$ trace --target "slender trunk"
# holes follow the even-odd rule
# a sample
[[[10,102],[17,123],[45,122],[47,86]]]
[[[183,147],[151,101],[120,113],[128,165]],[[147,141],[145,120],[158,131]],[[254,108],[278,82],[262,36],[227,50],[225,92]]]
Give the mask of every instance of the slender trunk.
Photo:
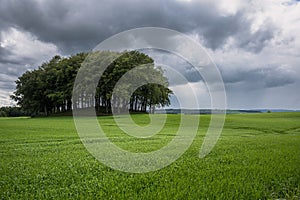
[[[67,101],[67,111],[70,111],[72,108],[72,101],[73,100],[69,99]]]
[[[48,115],[47,105],[44,105],[44,112],[47,117]]]
[[[135,109],[133,110],[137,111],[138,109],[138,97],[136,95],[135,100]]]

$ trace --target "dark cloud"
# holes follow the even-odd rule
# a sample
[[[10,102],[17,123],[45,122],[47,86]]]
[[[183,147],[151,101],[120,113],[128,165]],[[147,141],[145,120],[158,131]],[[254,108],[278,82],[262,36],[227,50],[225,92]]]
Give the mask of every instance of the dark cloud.
[[[223,66],[220,68],[224,83],[229,86],[233,84],[243,87],[247,89],[251,89],[281,87],[291,84],[295,83],[297,79],[296,72],[292,70],[285,66],[264,66],[252,67],[255,69],[250,69],[246,67],[236,67],[236,69],[229,68],[225,66]],[[198,72],[190,63],[174,54],[165,51],[159,50],[144,50],[143,52],[149,55],[154,58],[155,62],[159,64],[163,64],[171,67],[176,70],[186,78],[190,83],[196,82],[203,81],[203,77]],[[172,74],[167,74],[167,76],[172,76]]]
[[[257,53],[261,51],[274,36],[277,29],[273,24],[271,20],[266,20],[261,26],[261,28],[252,33],[251,29],[250,31],[250,26],[246,26],[238,35],[237,33],[236,39],[238,47],[245,49],[252,52]]]
[[[7,63],[6,64],[0,63],[0,74],[4,74],[10,77],[16,78],[17,77],[23,73],[27,70],[29,70],[30,67],[28,65],[28,67],[24,65],[19,65]],[[34,67],[35,66],[31,66],[32,70]],[[4,79],[1,79],[0,81],[4,81]]]
[[[237,94],[235,99],[241,98],[240,102],[248,100],[252,102],[257,93],[253,92],[253,96],[246,98],[244,94],[246,90],[254,91],[258,88],[267,90],[280,89],[286,86],[291,88],[299,85],[295,72],[284,68],[283,64],[290,64],[292,69],[297,70],[297,65],[290,62],[290,57],[286,56],[282,60],[272,62],[258,59],[255,64],[250,64],[243,60],[246,56],[260,55],[266,47],[271,55],[276,51],[276,44],[270,44],[272,40],[280,43],[281,47],[287,48],[292,47],[290,51],[297,48],[297,33],[288,37],[276,38],[286,25],[266,17],[259,17],[261,25],[253,29],[255,14],[251,8],[245,7],[238,8],[236,12],[221,12],[217,2],[211,1],[198,1],[154,0],[150,1],[128,0],[118,0],[114,1],[108,0],[75,1],[67,0],[25,0],[21,1],[0,0],[0,42],[4,41],[9,36],[11,28],[26,34],[23,38],[11,38],[17,41],[29,40],[20,46],[6,46],[0,43],[0,73],[8,76],[0,76],[0,102],[3,95],[13,91],[14,85],[13,80],[29,69],[33,69],[57,53],[67,55],[92,49],[103,40],[119,32],[134,28],[152,26],[163,27],[172,29],[199,37],[202,43],[213,52],[224,51],[223,55],[231,57],[230,51],[236,52],[233,58],[239,60],[240,66],[221,67],[221,71],[227,88],[236,87]],[[202,80],[201,76],[187,62],[160,52],[154,56],[155,61],[175,67],[191,82],[196,82]],[[293,26],[294,21],[289,20],[289,27]],[[295,53],[293,52],[294,60],[299,55]],[[280,50],[289,55],[289,51]],[[240,52],[246,55],[239,57]],[[293,5],[280,5],[284,7]],[[261,1],[262,5],[267,3]],[[264,14],[265,10],[260,10]],[[29,49],[25,47],[31,45]],[[225,63],[216,63],[221,65]]]
[[[100,1],[69,1],[67,0],[37,1],[30,0],[17,2],[8,0],[2,0],[0,10],[1,27],[4,29],[12,26],[30,32],[38,37],[42,41],[54,43],[66,54],[82,51],[90,50],[97,44],[106,38],[116,33],[133,28],[149,26],[156,26],[174,29],[182,32],[199,34],[204,37],[206,46],[215,49],[223,45],[230,36],[237,36],[243,40],[238,44],[251,50],[260,49],[258,46],[272,35],[272,30],[261,30],[253,34],[243,33],[243,36],[238,36],[241,31],[249,30],[251,23],[243,16],[243,12],[238,12],[231,15],[221,15],[214,3],[196,1],[194,2],[187,2],[168,0],[164,1],[156,0],[149,2],[132,0],[126,1],[112,1],[108,0]]]
[[[14,89],[15,87],[14,81],[16,80],[16,77],[9,75],[6,73],[0,73],[0,86],[1,90],[10,90],[10,91]]]
[[[9,59],[7,59],[8,56],[12,54],[9,50],[0,46],[0,63],[12,63],[17,64]],[[1,36],[0,38],[1,40]]]
[[[153,58],[157,66],[167,66],[175,70],[180,74],[189,82],[197,82],[203,80],[197,69],[184,59],[174,54],[163,50],[155,49],[147,49],[140,51],[144,53],[145,53]],[[169,78],[170,79],[175,79],[176,75],[172,73],[165,72],[165,76]],[[177,81],[176,84],[180,84]]]
[[[14,89],[15,87],[14,83],[13,85],[12,82],[2,82],[1,80],[0,84],[0,88],[4,90],[10,90],[10,91]]]
[[[287,70],[282,67],[278,67],[272,66],[274,67],[267,67],[254,69],[250,70],[248,69],[228,70],[224,70],[224,69],[221,71],[222,75],[224,81],[227,86],[230,86],[230,84],[241,84],[247,87],[247,89],[269,88],[278,87],[282,87],[296,82],[297,78],[294,71]]]
[[[17,55],[8,48],[4,48],[0,46],[0,63],[3,65],[7,66],[12,64],[13,65],[18,65],[24,63],[28,63],[32,64],[35,63],[36,59],[34,58],[26,57],[19,55]],[[1,38],[0,36],[0,40],[1,42]]]

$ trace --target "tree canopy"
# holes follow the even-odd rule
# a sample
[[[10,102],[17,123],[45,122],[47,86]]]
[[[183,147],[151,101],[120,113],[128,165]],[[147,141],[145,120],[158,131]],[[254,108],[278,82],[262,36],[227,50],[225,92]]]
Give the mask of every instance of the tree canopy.
[[[11,97],[25,111],[37,115],[41,114],[46,115],[68,111],[77,108],[82,109],[94,107],[99,112],[111,113],[113,109],[120,112],[127,109],[135,112],[139,111],[146,112],[146,110],[154,111],[155,106],[164,106],[170,104],[169,96],[172,92],[168,87],[168,82],[160,68],[154,65],[153,59],[146,54],[136,51],[117,52],[101,51],[96,52],[80,53],[67,57],[55,56],[49,61],[44,63],[37,69],[31,71],[27,71],[19,77],[16,82],[16,89],[14,93]],[[142,66],[135,73],[131,73],[131,81],[123,82],[127,84],[120,85],[118,82],[123,76],[128,79],[128,76],[124,76],[137,67]],[[82,81],[74,87],[76,76],[81,67]],[[88,84],[97,81],[95,91],[89,91]],[[135,85],[136,80],[141,80],[148,84],[140,85],[142,86]],[[107,67],[103,70],[101,78],[97,72],[100,72],[105,64]],[[120,95],[114,95],[114,90],[119,90]],[[135,88],[130,95],[126,91]],[[120,87],[115,89],[116,84]],[[75,97],[71,98],[74,93]]]

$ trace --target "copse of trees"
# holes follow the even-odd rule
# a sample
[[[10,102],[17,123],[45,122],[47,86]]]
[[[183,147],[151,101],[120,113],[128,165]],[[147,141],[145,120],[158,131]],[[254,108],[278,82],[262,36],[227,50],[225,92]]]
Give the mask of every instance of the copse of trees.
[[[76,74],[87,54],[85,53],[80,53],[75,55],[68,58],[63,58],[59,56],[55,56],[48,62],[43,63],[38,69],[32,71],[28,71],[21,75],[16,82],[16,89],[14,93],[11,98],[16,101],[19,106],[24,110],[31,113],[33,115],[37,115],[42,114],[47,115],[53,113],[59,112],[63,112],[67,110],[71,110],[72,104],[71,106],[72,89]]]
[[[46,115],[70,111],[74,109],[94,108],[99,112],[111,113],[113,109],[120,111],[127,109],[131,111],[141,111],[145,112],[147,109],[154,110],[155,106],[164,106],[170,104],[169,96],[172,92],[168,87],[167,79],[163,75],[162,70],[154,65],[153,59],[147,55],[137,51],[131,51],[120,53],[119,52],[99,51],[100,52],[81,53],[65,58],[59,56],[55,56],[49,61],[44,63],[37,69],[32,71],[28,71],[21,75],[16,82],[16,89],[11,98],[17,102],[21,109],[34,115]],[[137,88],[129,98],[120,99],[113,96],[113,91],[115,86],[123,75],[138,66],[142,66],[147,64],[147,73],[138,73],[133,76],[146,79],[153,76],[163,84],[156,84],[150,83]],[[78,71],[83,63],[85,66],[82,74],[86,73],[81,82],[76,86],[74,95],[72,100],[74,82]],[[89,91],[88,85],[97,79],[96,91]],[[103,72],[101,78],[98,74],[107,63],[107,67]],[[126,102],[124,99],[130,99]],[[125,92],[127,85],[124,89]]]

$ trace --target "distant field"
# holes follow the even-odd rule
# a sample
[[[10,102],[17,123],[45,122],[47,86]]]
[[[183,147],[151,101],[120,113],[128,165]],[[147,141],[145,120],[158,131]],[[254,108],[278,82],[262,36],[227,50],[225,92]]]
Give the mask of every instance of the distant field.
[[[98,162],[85,148],[81,142],[75,130],[73,119],[69,117],[29,118],[0,118],[0,199],[141,199],[276,199],[280,198],[291,199],[300,199],[300,113],[266,113],[262,114],[240,114],[228,115],[222,134],[217,144],[210,154],[203,159],[199,159],[199,152],[211,115],[202,115],[198,134],[188,151],[174,163],[161,170],[144,174],[133,174],[116,171]],[[166,145],[173,137],[180,119],[180,115],[168,115],[167,124],[160,134],[148,139],[134,139],[121,133],[114,123],[112,117],[98,117],[100,123],[115,143],[122,148],[135,152],[142,152],[152,151]],[[148,120],[147,115],[134,115],[134,120],[140,124],[147,124]]]

